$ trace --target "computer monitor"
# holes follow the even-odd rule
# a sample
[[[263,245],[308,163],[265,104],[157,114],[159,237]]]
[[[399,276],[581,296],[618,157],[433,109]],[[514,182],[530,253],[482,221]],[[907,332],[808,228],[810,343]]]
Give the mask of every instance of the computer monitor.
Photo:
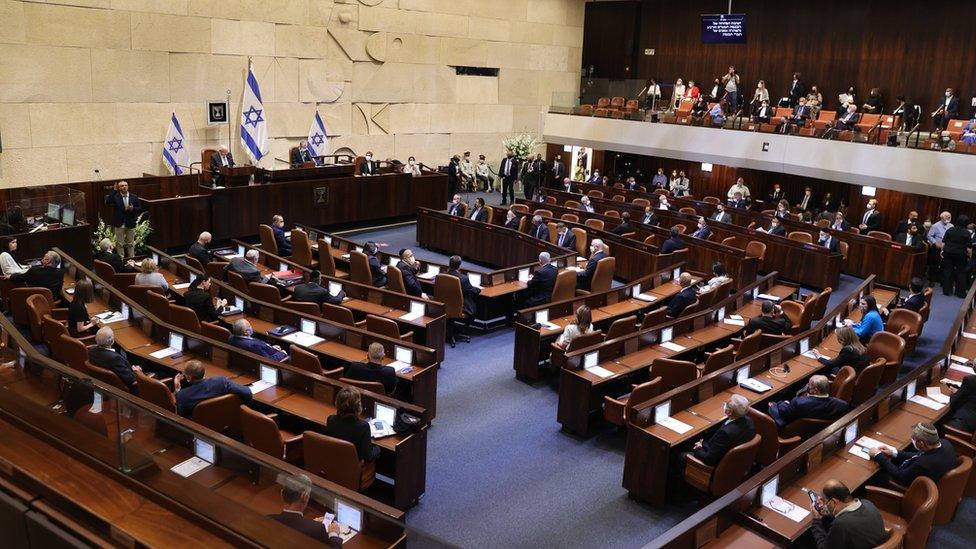
[[[194,440],[194,455],[199,458],[210,463],[215,463],[216,447],[212,444],[200,439],[196,438]]]
[[[73,226],[75,223],[75,209],[68,207],[64,207],[61,212],[61,216],[60,219],[62,224],[69,226]]]
[[[339,523],[348,527],[358,532],[362,529],[362,509],[347,503],[340,499],[336,499],[336,503],[335,507],[336,513],[336,519]]]
[[[374,405],[374,419],[382,421],[388,425],[392,426],[395,421],[396,408],[377,402]]]
[[[48,203],[46,218],[49,220],[55,221],[60,220],[61,205],[53,203]]]

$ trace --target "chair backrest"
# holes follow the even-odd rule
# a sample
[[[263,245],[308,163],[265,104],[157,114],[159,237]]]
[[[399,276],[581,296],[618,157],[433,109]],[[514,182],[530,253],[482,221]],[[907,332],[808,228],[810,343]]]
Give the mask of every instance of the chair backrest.
[[[735,360],[739,360],[752,355],[759,351],[761,342],[762,334],[762,330],[756,330],[756,331],[742,338],[735,355]]]
[[[150,313],[164,322],[170,322],[170,303],[166,296],[159,294],[154,291],[150,291],[145,294],[147,307]]]
[[[626,404],[624,414],[624,419],[626,420],[632,417],[633,409],[641,403],[646,402],[662,393],[662,377],[654,377],[650,381],[637,385],[631,392]]]
[[[606,210],[605,212],[604,210],[604,215],[609,218],[614,218],[618,219],[621,217],[619,212],[616,210]]]
[[[97,277],[103,280],[106,284],[113,285],[113,280],[116,273],[114,267],[108,263],[95,259],[97,260],[93,260],[94,271]]]
[[[327,239],[322,238],[317,239],[318,249],[318,254],[319,268],[322,274],[328,276],[335,276],[336,272],[335,261],[332,255],[332,249]]]
[[[281,305],[281,295],[279,289],[275,286],[268,284],[257,282],[250,282],[248,285],[248,294],[256,300],[263,301],[275,305]]]
[[[971,473],[973,462],[971,458],[966,456],[957,456],[955,467],[944,474],[937,484],[939,498],[933,521],[937,525],[947,524],[953,521],[958,504],[961,500]]]
[[[587,192],[587,195],[591,197],[599,198],[603,198],[604,197],[604,193],[602,191],[594,189]]]
[[[553,214],[551,210],[545,209],[540,209],[542,208],[534,210],[534,215],[539,215],[544,218],[552,218]]]
[[[883,231],[872,230],[867,232],[867,236],[883,240],[890,241],[892,240],[892,236],[888,233]]]
[[[297,345],[293,345],[289,348],[290,356],[290,364],[295,367],[317,375],[322,375],[323,371],[319,357],[315,354]]]
[[[62,335],[69,335],[68,329],[60,322],[56,320],[49,314],[45,314],[42,319],[41,328],[41,332],[42,340],[47,343],[51,350],[53,355],[56,360],[60,360],[59,351],[59,337]]]
[[[573,223],[577,223],[578,221],[578,215],[569,213],[565,213],[560,216],[560,219],[564,221],[568,221]]]
[[[709,355],[704,364],[701,375],[705,376],[729,365],[734,361],[734,346],[730,344],[726,347],[715,350]]]
[[[361,482],[361,464],[355,446],[349,442],[311,431],[304,431],[303,439],[304,469],[351,490],[359,491]]]
[[[757,258],[761,262],[763,261],[767,247],[765,243],[757,241],[749,241],[744,250],[746,257],[751,258]]]
[[[363,390],[369,391],[377,394],[384,395],[387,393],[382,383],[373,381],[365,381],[342,377],[338,379],[344,383],[357,387]]]
[[[327,303],[322,303],[322,315],[325,319],[355,328],[355,320],[352,311],[344,307]]]
[[[712,475],[711,493],[716,496],[725,494],[741,483],[744,478],[752,468],[759,450],[761,437],[757,433],[751,440],[729,450],[716,466]]]
[[[884,358],[879,358],[871,363],[870,365],[860,372],[856,379],[850,406],[852,408],[856,407],[865,402],[875,394],[885,368],[885,362]]]
[[[886,384],[895,380],[897,376],[898,370],[901,366],[905,352],[905,340],[895,334],[885,331],[880,331],[873,334],[867,346],[867,355],[870,360],[881,359],[885,361],[884,371],[880,380],[880,384]]]
[[[586,220],[584,224],[588,227],[598,230],[603,230],[604,226],[603,220],[595,219],[591,218]]]
[[[588,248],[587,235],[585,229],[578,227],[572,227],[572,231],[576,238],[576,251],[578,256],[585,257],[587,248]]]
[[[780,303],[780,305],[784,313],[793,325],[793,333],[797,333],[807,328],[802,323],[805,312],[805,307],[797,301],[785,300]],[[809,324],[809,314],[806,314],[807,320],[807,324]]]
[[[285,447],[279,428],[273,419],[246,406],[239,406],[241,427],[244,441],[250,447],[276,458],[284,459]]]
[[[567,269],[558,272],[550,301],[555,302],[570,299],[575,295],[576,283],[577,281],[575,272]]]
[[[235,394],[227,394],[211,398],[198,403],[193,409],[193,421],[219,433],[231,435],[238,435],[241,431],[241,420],[239,408],[243,403],[241,397]]]
[[[885,331],[893,333],[898,333],[904,329],[908,335],[905,337],[906,341],[906,346],[909,351],[914,348],[913,342],[917,339],[922,329],[923,321],[921,314],[915,312],[909,309],[895,309],[890,312],[887,322],[885,324]]]
[[[445,307],[445,313],[448,318],[461,318],[463,315],[463,293],[461,284],[459,279],[453,275],[443,274],[437,274],[434,280],[434,300],[444,303]]]
[[[939,497],[939,492],[937,486],[929,477],[919,476],[912,483],[903,496],[900,515],[906,522],[904,545],[905,549],[921,549],[927,547],[927,541],[933,521]]]
[[[657,358],[653,360],[650,369],[650,373],[651,377],[658,376],[662,377],[662,391],[669,391],[677,387],[694,380],[697,376],[697,370],[695,362],[663,358]]]
[[[812,243],[813,241],[812,235],[810,233],[803,231],[793,231],[788,234],[788,239],[796,241],[806,243]]]
[[[15,323],[21,325],[30,325],[30,318],[28,313],[27,300],[31,295],[38,294],[42,295],[47,301],[50,309],[54,307],[54,301],[50,289],[39,287],[21,287],[13,288],[10,292],[9,308]]]
[[[135,371],[139,389],[139,397],[159,407],[172,413],[176,413],[176,402],[174,393],[162,382],[154,378],[148,376],[139,371]]]
[[[770,416],[751,407],[749,407],[747,411],[748,416],[753,420],[756,432],[760,439],[759,447],[757,451],[756,461],[764,467],[773,463],[776,459],[779,453],[779,434],[777,426],[775,422]]]
[[[606,97],[600,97],[599,99],[598,97],[597,107],[600,108],[605,108],[609,106],[610,104],[610,98]]]
[[[800,418],[788,424],[783,428],[782,435],[784,437],[798,436],[805,439],[810,437],[824,429],[834,421],[830,419]]]
[[[792,116],[792,112],[791,108],[787,107],[775,107],[774,117],[781,118],[788,118]]]
[[[605,339],[602,330],[596,330],[590,333],[583,334],[573,339],[567,347],[566,352],[569,352],[588,347],[601,343]]]
[[[400,339],[401,335],[397,322],[391,319],[369,314],[366,317],[366,330],[372,333],[380,334],[393,339]]]
[[[291,232],[292,253],[291,260],[296,263],[305,267],[311,267],[313,263],[312,247],[307,234],[302,230],[294,228]]]
[[[844,366],[838,372],[831,382],[830,387],[830,396],[835,397],[850,403],[852,399],[857,375],[856,370],[849,366]]]
[[[633,205],[645,208],[650,205],[650,201],[648,199],[642,198],[636,198],[632,200]]]
[[[687,227],[683,224],[676,224],[671,227],[674,228],[680,234],[685,234]]]
[[[159,294],[163,291],[160,286],[152,285],[143,285],[133,284],[124,288],[123,292],[138,304],[146,308],[150,307],[148,293],[155,293]]]
[[[350,281],[372,286],[372,277],[367,256],[364,253],[353,250],[349,252],[350,272]]]
[[[80,372],[84,373],[87,369],[85,364],[88,359],[88,351],[85,345],[81,341],[66,334],[61,334],[58,338],[60,342],[59,346],[60,350],[61,358],[66,365]]]
[[[39,294],[33,294],[27,297],[26,302],[31,334],[32,339],[37,342],[41,341],[43,337],[42,326],[43,318],[51,312],[51,308],[49,303],[45,297]]]
[[[572,209],[578,209],[580,206],[580,202],[579,202],[575,200],[566,200],[563,205],[564,207]]]
[[[691,215],[697,215],[697,211],[692,207],[683,207],[679,209],[680,214],[681,213]]]
[[[597,262],[590,288],[591,293],[598,293],[608,291],[611,286],[615,270],[616,258],[612,257],[605,257]]]
[[[271,226],[264,224],[259,224],[259,236],[262,250],[275,255],[278,255],[278,249],[273,230]]]
[[[386,272],[387,280],[386,289],[398,293],[405,294],[406,291],[402,273],[399,268],[394,265],[389,265]]]
[[[294,301],[291,300],[283,302],[283,305],[288,308],[299,312],[316,316],[320,316],[320,308],[318,304],[314,302]]]
[[[193,257],[186,254],[183,258],[183,262],[185,262],[188,266],[197,271],[204,272],[205,268],[200,262],[200,261]]]
[[[657,246],[657,236],[652,234],[652,235],[647,236],[644,240],[644,244],[653,246]]]
[[[848,256],[849,245],[846,241],[838,241],[838,249],[840,254],[845,262]]]
[[[527,205],[523,204],[514,204],[509,208],[512,210],[523,215],[528,214],[529,210]]]
[[[169,322],[175,326],[196,333],[201,333],[201,325],[195,311],[187,307],[171,304],[168,309]]]
[[[607,331],[606,340],[612,340],[632,333],[637,332],[636,315],[633,315],[615,320],[610,326]]]
[[[102,382],[112,386],[125,392],[129,392],[129,389],[113,371],[97,366],[89,361],[85,361],[85,369],[89,375]]]
[[[832,293],[832,287],[826,287],[819,295],[812,306],[811,320],[820,319],[824,316],[828,302]]]
[[[643,330],[653,326],[661,324],[665,322],[667,318],[667,307],[661,307],[645,314],[644,318],[642,320],[640,329]]]

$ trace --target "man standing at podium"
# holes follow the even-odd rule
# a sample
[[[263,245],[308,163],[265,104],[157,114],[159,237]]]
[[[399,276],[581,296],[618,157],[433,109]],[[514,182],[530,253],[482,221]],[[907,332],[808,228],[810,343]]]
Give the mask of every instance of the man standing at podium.
[[[297,148],[293,150],[291,157],[291,168],[300,168],[305,163],[315,163],[315,161],[310,153],[306,142],[302,140]]]
[[[235,165],[234,159],[226,146],[222,145],[218,148],[218,151],[211,156],[210,165],[214,186],[223,186],[223,176],[219,173],[220,168],[227,167],[234,167]]]
[[[105,197],[105,204],[112,206],[113,210],[111,224],[115,232],[116,242],[124,259],[134,257],[134,250],[135,228],[139,213],[142,208],[139,198],[128,190],[128,182],[119,180],[114,187],[114,191]]]

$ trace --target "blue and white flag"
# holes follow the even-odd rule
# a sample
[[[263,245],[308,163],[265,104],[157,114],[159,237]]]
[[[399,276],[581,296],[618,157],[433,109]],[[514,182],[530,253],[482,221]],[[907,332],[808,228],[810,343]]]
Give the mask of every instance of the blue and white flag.
[[[316,109],[310,128],[307,141],[307,151],[314,158],[316,165],[321,164],[321,160],[318,157],[324,156],[329,154],[329,148],[327,140],[327,132],[319,112]]]
[[[182,130],[174,111],[171,117],[169,128],[163,145],[163,149],[162,153],[164,162],[171,174],[177,175],[181,175],[185,173],[189,164],[189,155]]]
[[[251,160],[252,164],[256,164],[269,152],[268,125],[258,83],[253,71],[253,64],[249,63],[248,72],[245,80],[242,107],[242,113],[240,131],[241,143]]]

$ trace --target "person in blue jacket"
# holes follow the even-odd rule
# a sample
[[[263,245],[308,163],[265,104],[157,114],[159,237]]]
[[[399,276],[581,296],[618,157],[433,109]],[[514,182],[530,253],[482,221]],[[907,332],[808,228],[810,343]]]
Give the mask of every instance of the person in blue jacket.
[[[859,307],[862,313],[862,318],[860,322],[856,323],[848,322],[854,330],[861,342],[868,343],[873,335],[877,332],[884,330],[884,324],[874,296],[869,295],[862,298],[859,303]]]

